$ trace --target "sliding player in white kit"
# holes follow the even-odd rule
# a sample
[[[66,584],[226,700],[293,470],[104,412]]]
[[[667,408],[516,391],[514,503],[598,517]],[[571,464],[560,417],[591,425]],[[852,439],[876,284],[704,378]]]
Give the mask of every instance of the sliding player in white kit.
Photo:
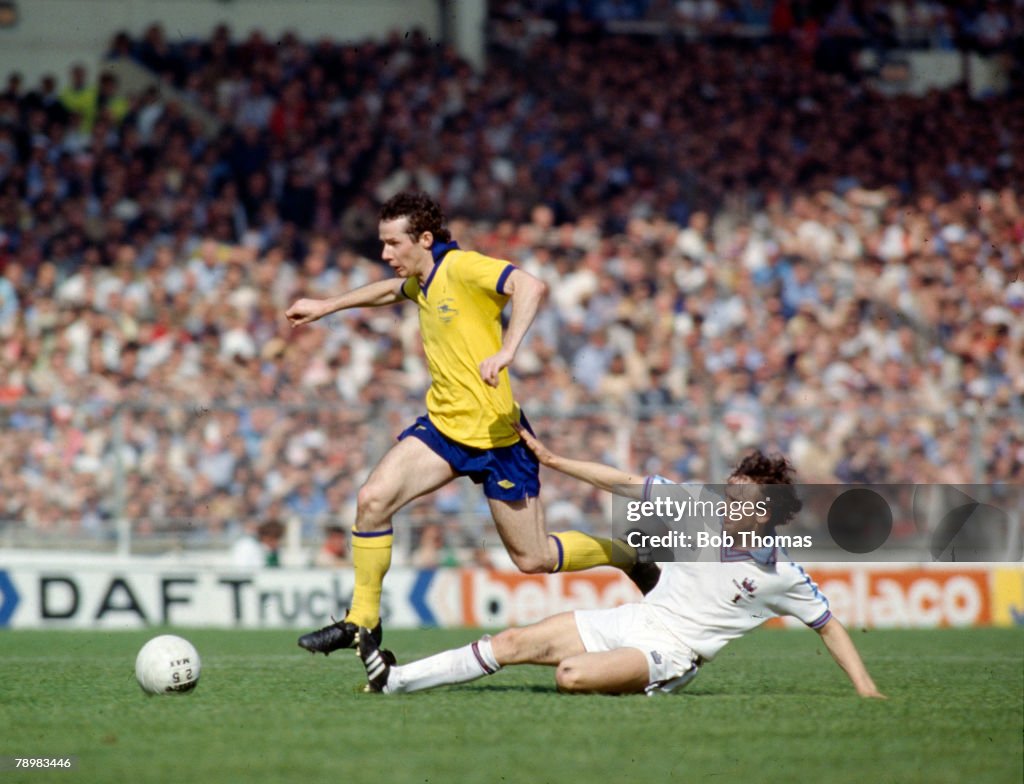
[[[526,627],[509,629],[474,643],[401,666],[392,665],[368,632],[359,634],[359,654],[367,670],[368,690],[387,693],[414,692],[442,685],[467,682],[494,673],[506,665],[533,664],[557,666],[556,683],[563,692],[620,694],[669,692],[686,685],[728,643],[776,616],[792,615],[816,631],[860,696],[882,698],[843,625],[831,614],[827,601],[801,567],[777,548],[752,549],[704,547],[697,561],[663,563],[660,581],[642,601],[606,610],[583,610],[556,615]],[[784,457],[767,457],[757,451],[744,458],[729,477],[725,495],[732,501],[755,501],[762,497],[760,486],[773,485],[768,514],[721,518],[721,530],[739,541],[741,531],[770,536],[802,506],[793,489],[792,468]],[[675,485],[660,477],[642,478],[602,464],[556,456],[528,432],[519,433],[541,463],[600,488],[645,501],[657,498],[660,491],[700,497],[701,485]]]

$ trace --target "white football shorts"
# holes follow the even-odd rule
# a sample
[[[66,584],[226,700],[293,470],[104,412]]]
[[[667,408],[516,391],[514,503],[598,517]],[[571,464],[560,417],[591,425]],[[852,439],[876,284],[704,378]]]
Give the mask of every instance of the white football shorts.
[[[574,616],[578,631],[587,652],[605,652],[620,648],[634,648],[640,650],[647,659],[649,671],[649,683],[645,690],[648,695],[671,692],[687,685],[698,673],[701,660],[698,654],[672,636],[658,617],[655,608],[646,604],[632,603],[609,609],[575,611]]]

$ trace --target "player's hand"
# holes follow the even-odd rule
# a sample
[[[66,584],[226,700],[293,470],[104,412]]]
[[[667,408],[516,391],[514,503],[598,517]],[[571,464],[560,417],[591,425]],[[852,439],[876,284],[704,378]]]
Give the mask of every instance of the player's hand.
[[[479,368],[480,375],[484,382],[493,387],[497,387],[499,382],[500,372],[510,364],[513,358],[511,353],[502,350],[480,363]]]
[[[320,300],[310,299],[300,299],[291,305],[285,313],[292,327],[303,325],[317,320],[325,315],[323,306]]]
[[[549,449],[535,436],[519,423],[513,423],[512,426],[519,435],[523,442],[537,458],[540,463],[547,466],[552,466],[559,458]]]
[[[859,692],[859,696],[865,698],[886,700],[889,698],[875,688],[870,689]]]

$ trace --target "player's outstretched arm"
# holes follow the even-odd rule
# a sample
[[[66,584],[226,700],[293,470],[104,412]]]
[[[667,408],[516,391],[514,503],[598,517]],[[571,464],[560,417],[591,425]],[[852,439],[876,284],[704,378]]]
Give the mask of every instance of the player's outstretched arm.
[[[540,463],[560,472],[581,480],[601,489],[631,498],[642,499],[644,477],[629,473],[614,467],[595,462],[577,460],[557,455],[550,450],[535,436],[516,423],[514,426],[525,444],[537,457]]]
[[[852,640],[843,625],[833,617],[828,620],[818,631],[825,645],[834,659],[847,674],[860,696],[868,698],[887,699],[885,695],[879,692],[868,672]]]
[[[509,294],[512,305],[510,317],[503,339],[501,351],[481,362],[479,368],[482,379],[491,386],[497,387],[501,370],[511,364],[520,345],[534,319],[547,292],[547,285],[528,273],[516,268],[509,276],[504,285],[504,291]]]
[[[285,314],[293,327],[309,323],[341,310],[359,307],[379,307],[401,302],[406,299],[401,290],[405,279],[395,278],[371,283],[332,298],[320,299],[299,299],[289,307]]]

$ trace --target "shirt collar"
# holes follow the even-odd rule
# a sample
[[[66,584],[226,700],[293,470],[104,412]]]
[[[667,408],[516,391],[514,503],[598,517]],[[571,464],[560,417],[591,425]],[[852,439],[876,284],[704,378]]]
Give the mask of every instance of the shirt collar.
[[[457,242],[452,241],[447,243],[436,242],[432,244],[431,248],[434,264],[426,280],[421,288],[425,295],[441,263],[449,251],[458,249]]]
[[[777,548],[773,546],[769,547],[760,548],[748,551],[751,558],[762,565],[774,565],[777,560]]]
[[[459,249],[458,243],[454,241],[445,243],[439,242],[434,242],[431,247],[431,251],[433,258],[435,264],[439,263],[449,251]]]

